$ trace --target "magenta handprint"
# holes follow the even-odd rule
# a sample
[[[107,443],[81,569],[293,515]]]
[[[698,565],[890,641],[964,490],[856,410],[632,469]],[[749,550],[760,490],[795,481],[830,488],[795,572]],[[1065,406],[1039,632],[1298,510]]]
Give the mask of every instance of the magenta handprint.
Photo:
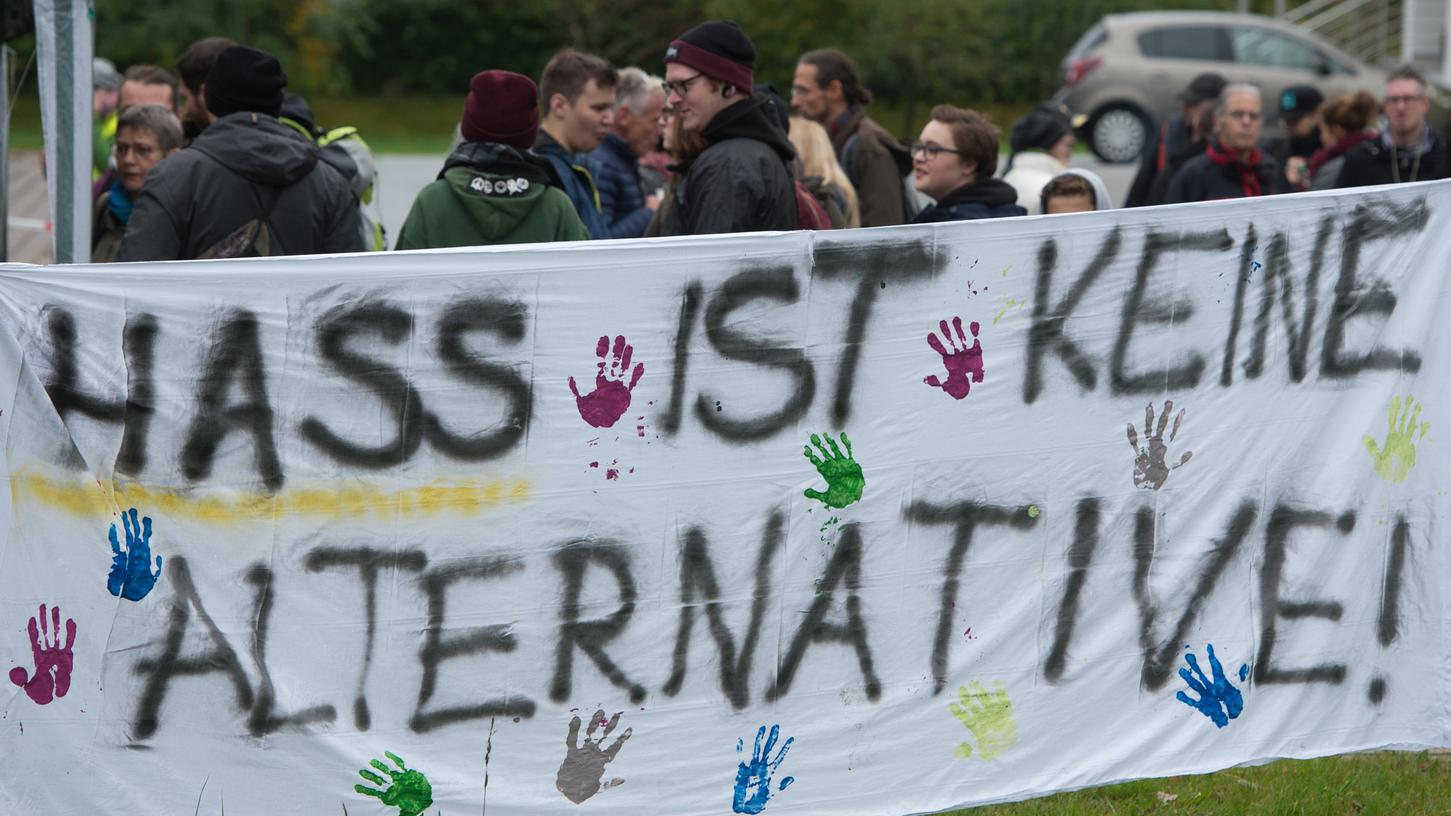
[[[591,426],[601,428],[611,427],[628,410],[631,400],[631,392],[644,373],[643,363],[638,364],[630,371],[633,348],[627,344],[623,336],[616,336],[612,351],[607,336],[601,336],[597,344],[596,355],[598,359],[595,391],[581,395],[572,376],[568,380],[569,388],[576,398],[578,410],[582,418]],[[630,377],[628,385],[624,384],[626,376]]]
[[[972,382],[981,383],[984,378],[983,353],[978,336],[980,327],[976,320],[968,325],[974,340],[969,348],[960,316],[955,316],[952,321],[955,337],[946,320],[939,322],[941,338],[935,333],[929,333],[927,340],[929,345],[940,355],[947,374],[945,381],[934,375],[925,378],[924,382],[930,386],[942,389],[956,400],[962,400],[969,394]]]
[[[63,697],[68,693],[73,665],[73,648],[76,632],[76,625],[73,619],[67,619],[64,644],[61,639],[59,608],[53,606],[50,627],[46,625],[46,605],[39,606],[39,616],[30,618],[28,629],[35,669],[32,676],[22,666],[11,669],[9,676],[12,683],[25,689],[28,696],[38,705],[46,705],[57,697]]]

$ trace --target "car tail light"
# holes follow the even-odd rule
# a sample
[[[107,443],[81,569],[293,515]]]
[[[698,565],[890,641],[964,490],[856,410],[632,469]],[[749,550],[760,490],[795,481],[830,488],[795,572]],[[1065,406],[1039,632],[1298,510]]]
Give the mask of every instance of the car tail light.
[[[1065,86],[1072,86],[1079,82],[1090,72],[1102,64],[1102,58],[1094,56],[1082,58],[1073,62],[1065,73]]]

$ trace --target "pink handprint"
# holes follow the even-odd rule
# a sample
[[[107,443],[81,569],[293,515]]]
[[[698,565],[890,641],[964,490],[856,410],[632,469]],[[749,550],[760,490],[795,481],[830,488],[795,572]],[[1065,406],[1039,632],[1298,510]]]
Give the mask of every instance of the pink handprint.
[[[73,649],[76,633],[76,625],[73,619],[67,619],[65,641],[61,642],[59,607],[52,607],[52,625],[46,626],[46,605],[39,606],[39,616],[30,618],[28,628],[35,668],[32,677],[23,667],[12,668],[9,674],[11,682],[24,689],[35,704],[46,705],[57,697],[63,697],[68,693],[73,665]]]
[[[947,371],[945,382],[935,375],[925,378],[924,382],[930,386],[940,388],[957,400],[962,400],[968,395],[973,382],[982,382],[984,378],[983,354],[978,336],[980,328],[979,323],[975,321],[968,326],[974,339],[969,349],[963,329],[961,317],[955,316],[952,322],[956,337],[949,329],[948,323],[945,319],[939,322],[941,340],[936,333],[929,333],[927,340],[930,346],[938,352]]]
[[[608,337],[603,335],[597,343],[596,354],[600,360],[597,364],[596,389],[589,394],[581,395],[572,376],[568,378],[569,388],[576,398],[578,410],[581,416],[589,425],[599,428],[609,428],[628,410],[631,400],[631,392],[644,373],[643,363],[637,364],[631,375],[630,368],[633,350],[623,336],[616,336],[611,354]],[[630,379],[628,386],[624,381],[628,374]]]

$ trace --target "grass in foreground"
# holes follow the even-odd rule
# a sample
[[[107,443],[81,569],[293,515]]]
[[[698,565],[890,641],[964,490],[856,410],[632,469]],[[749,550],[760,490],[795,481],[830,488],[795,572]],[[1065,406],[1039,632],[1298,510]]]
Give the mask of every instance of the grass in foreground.
[[[1258,767],[1233,769],[1206,775],[1147,780],[1046,797],[1020,803],[946,812],[942,816],[1081,816],[1104,814],[1191,814],[1207,816],[1253,814],[1259,816],[1346,816],[1386,814],[1390,816],[1437,816],[1451,813],[1451,754],[1384,752],[1301,761],[1284,760]]]

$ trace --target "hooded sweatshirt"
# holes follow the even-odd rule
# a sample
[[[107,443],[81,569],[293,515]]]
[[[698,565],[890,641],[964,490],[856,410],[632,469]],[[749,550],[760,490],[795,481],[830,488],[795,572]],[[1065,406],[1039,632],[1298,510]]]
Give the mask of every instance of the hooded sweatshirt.
[[[412,249],[577,240],[584,240],[590,237],[549,161],[503,144],[464,142],[448,157],[437,179],[419,192],[400,233],[395,249]]]
[[[320,159],[319,147],[298,138],[294,130],[263,113],[237,112],[219,118],[188,147],[157,165],[148,175],[129,222],[118,261],[145,261],[350,252],[363,250],[357,201],[342,174]]]
[[[701,132],[709,147],[693,162],[673,190],[673,203],[662,220],[661,235],[688,235],[795,229],[799,226],[795,189],[789,167],[796,154],[785,132],[774,122],[770,99],[760,94],[719,111]]]
[[[914,219],[913,223],[929,223],[1027,215],[1026,209],[1017,204],[1018,192],[1014,187],[1000,179],[988,178],[975,181],[954,190],[934,205],[926,208]]]

